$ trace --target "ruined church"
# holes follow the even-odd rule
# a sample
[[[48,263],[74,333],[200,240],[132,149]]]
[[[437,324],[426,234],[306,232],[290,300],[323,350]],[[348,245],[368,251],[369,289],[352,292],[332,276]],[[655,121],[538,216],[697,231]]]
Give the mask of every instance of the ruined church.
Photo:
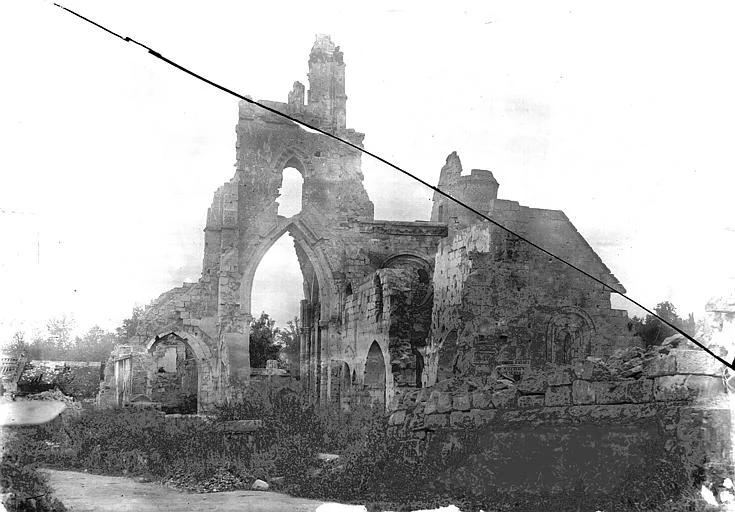
[[[133,338],[112,352],[100,393],[100,403],[121,405],[135,400],[172,403],[182,412],[204,412],[217,403],[247,395],[251,376],[249,353],[252,284],[256,269],[271,245],[286,232],[292,236],[303,276],[304,299],[300,309],[300,361],[293,371],[303,392],[315,403],[339,403],[348,407],[351,400],[365,400],[391,408],[405,393],[449,379],[501,374],[512,380],[547,363],[571,363],[591,356],[608,357],[618,348],[636,345],[626,312],[610,308],[610,290],[533,248],[439,194],[434,195],[430,220],[410,222],[374,219],[374,207],[363,186],[360,151],[250,104],[239,102],[235,176],[216,191],[204,227],[205,245],[201,279],[166,292],[147,307]],[[562,211],[522,206],[516,201],[498,198],[499,182],[490,170],[464,170],[458,155],[451,152],[440,171],[437,187],[619,290],[625,290]],[[344,55],[328,36],[318,36],[308,57],[308,88],[296,81],[285,102],[261,102],[360,146],[365,135],[347,126]],[[301,211],[289,217],[278,215],[279,192],[285,167],[296,168],[303,177]]]

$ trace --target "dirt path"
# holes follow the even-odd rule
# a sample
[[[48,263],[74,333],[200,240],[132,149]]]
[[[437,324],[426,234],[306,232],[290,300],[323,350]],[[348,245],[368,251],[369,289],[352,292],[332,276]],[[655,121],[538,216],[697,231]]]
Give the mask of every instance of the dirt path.
[[[49,482],[55,491],[58,498],[73,512],[178,512],[190,510],[203,511],[223,511],[253,512],[280,511],[307,512],[334,510],[364,511],[364,507],[338,506],[318,501],[293,497],[279,493],[255,491],[238,491],[203,494],[193,494],[181,492],[155,483],[140,483],[124,477],[105,476],[69,471],[43,470],[49,477]]]

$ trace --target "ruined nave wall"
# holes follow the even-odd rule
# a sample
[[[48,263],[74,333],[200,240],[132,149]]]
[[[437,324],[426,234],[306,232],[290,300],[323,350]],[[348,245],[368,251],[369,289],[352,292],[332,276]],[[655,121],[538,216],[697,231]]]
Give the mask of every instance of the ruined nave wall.
[[[427,350],[427,369],[425,381],[428,385],[454,374],[466,376],[492,373],[497,365],[538,367],[546,362],[570,362],[590,355],[609,356],[615,348],[630,346],[637,343],[629,329],[627,312],[610,308],[610,292],[581,273],[546,255],[488,222],[481,222],[458,232],[453,239],[440,242],[435,262],[434,277],[434,296],[431,337]],[[491,212],[492,218],[618,289],[623,289],[562,212],[527,208],[510,201],[493,200]]]

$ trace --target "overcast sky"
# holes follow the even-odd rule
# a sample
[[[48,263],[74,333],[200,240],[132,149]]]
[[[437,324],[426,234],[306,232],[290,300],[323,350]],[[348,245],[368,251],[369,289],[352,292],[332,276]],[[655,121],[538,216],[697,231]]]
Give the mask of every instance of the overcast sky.
[[[435,183],[448,153],[457,150],[465,167],[491,169],[500,183],[499,196],[528,206],[562,209],[634,297],[649,306],[670,299],[682,313],[700,314],[708,298],[735,284],[735,245],[733,121],[735,117],[732,14],[728,3],[616,2],[395,3],[243,2],[121,1],[62,0],[64,4],[222,84],[259,99],[284,101],[295,79],[306,83],[308,53],[317,33],[329,33],[345,54],[348,126],[366,133],[365,147]],[[0,88],[0,284],[0,337],[41,326],[50,316],[73,315],[81,332],[94,324],[113,329],[137,305],[144,305],[171,287],[197,279],[201,269],[204,220],[215,189],[234,175],[236,100],[155,60],[138,47],[124,43],[41,0],[5,1],[0,24],[4,79]],[[431,192],[364,156],[365,184],[379,219],[428,220]],[[253,309],[272,312],[281,323],[297,312],[301,281],[289,238],[268,256],[256,279]]]

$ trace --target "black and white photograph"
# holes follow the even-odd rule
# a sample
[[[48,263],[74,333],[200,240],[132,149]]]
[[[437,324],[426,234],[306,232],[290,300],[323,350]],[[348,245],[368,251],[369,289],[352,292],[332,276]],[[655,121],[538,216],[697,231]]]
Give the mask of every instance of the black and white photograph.
[[[0,18],[3,75],[0,96],[0,512],[312,511],[317,512],[684,512],[735,511],[735,65],[734,6],[726,2],[619,2],[549,1],[437,2],[42,0],[5,0]]]

